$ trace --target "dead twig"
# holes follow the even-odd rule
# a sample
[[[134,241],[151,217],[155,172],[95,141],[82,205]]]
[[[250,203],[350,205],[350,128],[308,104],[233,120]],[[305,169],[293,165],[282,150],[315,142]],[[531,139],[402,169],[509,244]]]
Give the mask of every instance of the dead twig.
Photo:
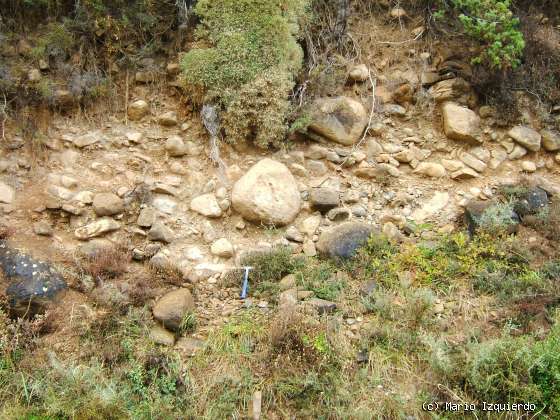
[[[3,103],[0,107],[0,114],[2,118],[0,122],[1,132],[1,138],[4,142],[5,138],[5,128],[6,122],[8,118],[6,110],[7,110],[7,99],[5,94],[3,92]]]
[[[416,37],[402,41],[374,41],[378,44],[401,45],[404,44],[411,42],[417,41],[424,33],[424,31],[421,31]]]
[[[126,76],[125,95],[125,125],[128,125],[128,115],[129,95],[129,69],[127,68],[126,72]]]

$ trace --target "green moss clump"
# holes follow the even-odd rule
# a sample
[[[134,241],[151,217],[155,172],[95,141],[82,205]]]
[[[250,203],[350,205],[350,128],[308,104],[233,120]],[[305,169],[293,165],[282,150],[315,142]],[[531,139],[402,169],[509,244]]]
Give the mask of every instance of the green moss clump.
[[[285,121],[289,110],[288,96],[294,85],[294,76],[302,68],[303,52],[297,41],[300,30],[299,22],[305,15],[309,0],[288,0],[281,4],[271,0],[200,0],[195,9],[202,22],[196,32],[200,45],[183,56],[182,67],[186,84],[190,92],[202,94],[197,98],[201,101],[214,101],[221,105],[225,112],[222,122],[228,142],[251,139],[259,146],[279,145],[285,136],[288,127]]]

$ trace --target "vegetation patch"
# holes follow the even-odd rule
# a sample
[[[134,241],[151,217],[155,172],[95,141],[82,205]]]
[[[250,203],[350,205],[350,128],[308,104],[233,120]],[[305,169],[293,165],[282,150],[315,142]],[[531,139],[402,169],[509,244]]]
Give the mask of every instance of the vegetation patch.
[[[241,258],[241,266],[252,267],[250,274],[250,286],[258,292],[271,291],[277,291],[279,282],[285,275],[292,274],[302,268],[305,264],[304,258],[294,256],[290,247],[281,246],[265,251],[252,252]],[[234,282],[233,275],[236,283],[239,277],[239,271],[235,271],[229,278],[229,282]]]
[[[199,46],[186,53],[182,61],[183,72],[187,86],[192,93],[198,93],[201,102],[215,102],[223,108],[222,124],[227,140],[231,142],[252,140],[260,147],[280,145],[288,129],[286,119],[289,109],[288,96],[295,83],[295,76],[302,66],[303,52],[297,41],[300,31],[300,22],[306,12],[308,0],[290,0],[281,4],[275,1],[237,0],[224,0],[216,1],[202,0],[197,3],[195,11],[202,21],[197,31]]]
[[[14,321],[0,316],[0,397],[2,418],[94,418],[100,414],[107,418],[222,418],[247,416],[256,390],[262,392],[262,413],[284,417],[295,415],[313,418],[395,418],[422,415],[423,401],[512,402],[532,401],[543,418],[555,418],[559,410],[560,375],[558,310],[554,309],[560,265],[554,258],[540,265],[517,245],[515,237],[468,236],[461,233],[422,243],[395,244],[376,234],[348,265],[293,256],[290,249],[282,247],[247,255],[242,263],[254,266],[255,290],[268,284],[277,284],[286,274],[294,274],[298,285],[314,291],[317,296],[338,302],[339,312],[323,316],[302,307],[264,309],[253,306],[233,313],[224,324],[210,330],[201,349],[192,357],[181,359],[176,351],[152,343],[148,337],[153,323],[149,309],[101,306],[73,314],[74,331],[80,350],[65,362],[38,345],[40,335],[50,333],[47,318]],[[545,329],[519,329],[515,322],[526,316],[528,326],[545,312],[550,319]],[[196,327],[195,313],[188,313],[183,320],[181,334],[189,334]],[[376,281],[377,287],[361,298],[354,292],[365,281]],[[357,335],[349,334],[349,319],[364,318]],[[489,322],[488,312],[498,312],[500,321]],[[540,298],[544,305],[525,310]],[[266,288],[259,293],[274,293],[278,289]],[[474,301],[480,310],[471,313]],[[96,345],[104,342],[102,352]]]
[[[473,58],[473,63],[478,64],[484,63],[494,68],[502,69],[510,67],[516,68],[520,63],[525,45],[523,34],[519,28],[519,18],[515,17],[512,10],[512,2],[508,0],[453,0],[440,2],[440,9],[436,12],[436,17],[443,17],[446,11],[451,11],[455,13],[466,34],[482,44],[480,54]]]

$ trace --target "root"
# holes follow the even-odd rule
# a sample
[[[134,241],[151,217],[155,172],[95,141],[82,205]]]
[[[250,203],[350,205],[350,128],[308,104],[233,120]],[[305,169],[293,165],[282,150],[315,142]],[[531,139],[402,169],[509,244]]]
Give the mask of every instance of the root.
[[[210,135],[210,152],[209,156],[216,167],[217,165],[220,179],[224,182],[225,178],[226,166],[220,156],[219,143],[218,137],[220,129],[220,125],[217,107],[214,105],[205,104],[202,109],[201,116],[203,123]]]
[[[8,117],[7,112],[7,99],[5,94],[3,94],[3,102],[0,106],[0,124],[1,138],[3,142],[5,139],[5,128]]]

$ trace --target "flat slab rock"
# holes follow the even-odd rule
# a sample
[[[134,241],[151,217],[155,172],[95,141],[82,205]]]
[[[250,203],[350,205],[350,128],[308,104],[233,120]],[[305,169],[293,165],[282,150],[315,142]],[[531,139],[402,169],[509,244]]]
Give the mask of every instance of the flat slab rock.
[[[67,285],[62,276],[48,263],[37,259],[9,246],[6,240],[0,240],[0,270],[2,274],[0,285],[4,288],[9,301],[11,311],[18,316],[31,315],[44,312],[48,304],[56,298],[59,293],[67,289]]]
[[[337,306],[335,302],[333,302],[318,298],[312,298],[307,301],[307,304],[314,308],[317,312],[320,315],[333,313],[336,310]]]
[[[120,224],[114,220],[110,218],[101,218],[89,224],[79,228],[75,230],[75,237],[80,240],[85,240],[103,235],[103,234],[114,231],[120,229]]]

